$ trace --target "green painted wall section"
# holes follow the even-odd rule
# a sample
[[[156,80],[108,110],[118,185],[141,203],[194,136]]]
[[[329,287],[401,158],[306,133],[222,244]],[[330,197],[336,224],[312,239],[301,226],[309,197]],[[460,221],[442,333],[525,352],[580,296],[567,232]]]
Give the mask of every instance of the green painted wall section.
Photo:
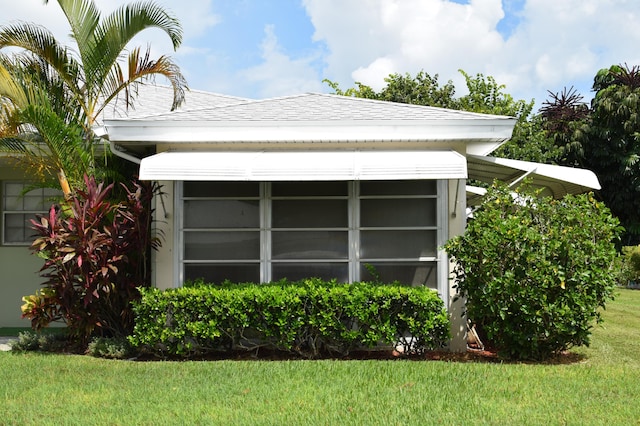
[[[26,319],[21,319],[21,313],[22,297],[36,292],[43,280],[38,273],[44,262],[36,256],[32,255],[28,246],[2,246],[0,241],[0,327],[30,327],[30,321]],[[29,177],[15,167],[13,163],[6,158],[0,157],[0,199],[2,194],[2,180],[23,180]],[[0,234],[2,230],[2,217],[0,213]]]
[[[40,287],[40,284],[43,280],[38,273],[43,264],[43,260],[31,254],[28,247],[23,247],[0,246],[0,327],[30,327],[30,322],[26,319],[21,319],[21,314],[22,296],[33,294]]]

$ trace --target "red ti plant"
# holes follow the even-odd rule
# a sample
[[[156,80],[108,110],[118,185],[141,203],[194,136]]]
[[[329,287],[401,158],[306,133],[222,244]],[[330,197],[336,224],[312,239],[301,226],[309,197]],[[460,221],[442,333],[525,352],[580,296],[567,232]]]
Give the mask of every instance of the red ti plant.
[[[159,239],[151,237],[151,199],[156,189],[150,183],[132,182],[129,186],[122,184],[125,195],[123,201],[116,203],[109,200],[113,184],[104,187],[93,178],[85,176],[86,191],[79,191],[70,198],[63,209],[53,205],[47,216],[40,216],[31,222],[37,236],[30,249],[46,260],[40,272],[46,280],[41,291],[35,295],[24,297],[23,317],[30,318],[34,329],[39,329],[54,321],[63,321],[72,335],[85,342],[93,335],[122,336],[129,335],[133,328],[133,315],[130,302],[139,298],[138,287],[149,286],[149,249],[159,247]]]

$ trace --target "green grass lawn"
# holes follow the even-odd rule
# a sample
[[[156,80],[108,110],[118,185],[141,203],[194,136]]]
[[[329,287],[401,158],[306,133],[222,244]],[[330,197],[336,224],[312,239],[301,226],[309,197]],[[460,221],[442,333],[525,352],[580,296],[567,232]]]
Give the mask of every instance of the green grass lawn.
[[[621,425],[640,424],[638,397],[640,385],[640,291],[622,290],[604,313],[605,323],[594,330],[592,346],[575,350],[577,361],[567,364],[544,364],[389,360],[347,361],[296,361],[134,362],[97,359],[86,356],[0,352],[0,424],[41,425],[154,425],[177,424],[270,425],[410,425],[418,424],[485,425]]]

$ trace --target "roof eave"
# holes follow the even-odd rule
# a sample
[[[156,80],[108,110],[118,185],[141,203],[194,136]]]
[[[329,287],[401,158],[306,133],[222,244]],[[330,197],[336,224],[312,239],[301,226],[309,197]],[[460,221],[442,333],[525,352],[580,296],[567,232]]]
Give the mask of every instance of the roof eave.
[[[117,143],[150,144],[180,143],[259,142],[339,142],[372,141],[481,141],[499,145],[511,137],[515,120],[495,119],[469,120],[458,120],[391,121],[363,122],[326,121],[322,122],[264,122],[260,121],[224,122],[121,120],[105,120],[105,126],[110,140]]]

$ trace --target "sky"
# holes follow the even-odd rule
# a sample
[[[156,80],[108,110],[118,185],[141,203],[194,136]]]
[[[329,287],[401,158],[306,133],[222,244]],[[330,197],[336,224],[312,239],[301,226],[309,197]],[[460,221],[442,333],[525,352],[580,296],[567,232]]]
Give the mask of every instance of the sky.
[[[190,88],[249,98],[268,98],[310,92],[332,93],[324,78],[336,82],[345,90],[358,82],[380,90],[385,85],[384,78],[393,73],[414,75],[421,70],[433,76],[437,74],[442,85],[451,79],[458,95],[466,94],[466,87],[460,69],[471,75],[493,76],[515,99],[536,100],[536,110],[553,93],[573,86],[588,102],[593,96],[591,88],[597,70],[616,64],[640,65],[640,0],[631,0],[155,0],[181,21],[185,40],[176,52],[165,33],[156,29],[145,30],[134,39],[133,46],[151,46],[153,56],[169,54],[181,68]],[[62,43],[71,44],[67,23],[55,0],[45,5],[43,0],[0,0],[0,26],[20,20],[46,26]],[[104,15],[132,0],[94,0]]]

